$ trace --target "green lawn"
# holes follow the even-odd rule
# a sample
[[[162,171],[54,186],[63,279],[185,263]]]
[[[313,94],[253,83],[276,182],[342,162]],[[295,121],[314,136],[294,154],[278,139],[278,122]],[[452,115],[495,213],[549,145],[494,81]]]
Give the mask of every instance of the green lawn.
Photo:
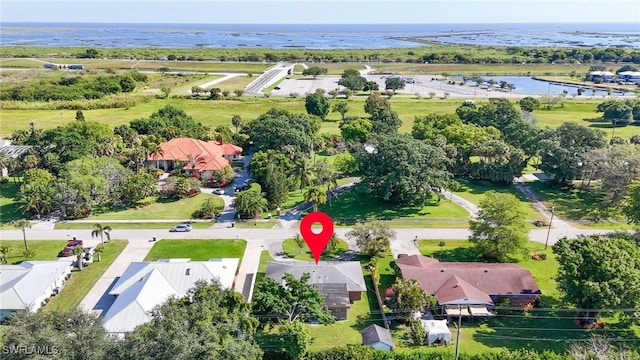
[[[24,218],[23,213],[19,210],[18,205],[15,201],[15,197],[19,189],[19,185],[14,182],[14,178],[7,178],[9,181],[5,183],[0,183],[0,228],[13,220]]]
[[[266,221],[262,220],[258,221],[248,220],[244,220],[235,223],[235,226],[239,228],[271,228],[275,226],[277,221],[278,220],[270,220]]]
[[[147,261],[154,261],[163,258],[189,258],[194,261],[205,261],[214,258],[242,258],[246,245],[246,240],[228,240],[224,239],[204,240],[170,240],[164,239],[156,242],[144,260]]]
[[[106,226],[110,226],[113,230],[124,229],[161,229],[168,230],[178,224],[175,222],[138,222],[140,223],[132,222],[128,223],[108,222],[102,222],[101,225]],[[55,229],[94,229],[94,223],[82,222],[59,222],[55,224]],[[214,225],[210,220],[205,222],[191,222],[192,228],[197,229],[206,229]]]
[[[164,219],[179,220],[190,219],[193,212],[199,208],[204,201],[210,198],[216,202],[215,206],[223,206],[223,201],[219,196],[202,193],[194,197],[177,200],[158,199],[155,203],[139,208],[129,209],[94,215],[87,218],[87,220],[139,220],[152,219],[157,220]]]
[[[105,245],[105,249],[101,256],[101,261],[97,261],[97,255],[94,259],[94,263],[89,266],[84,267],[82,272],[76,269],[72,272],[72,276],[65,284],[63,289],[58,296],[52,298],[44,308],[44,311],[61,310],[68,310],[77,306],[91,289],[106,270],[120,254],[128,244],[128,240],[113,240]]]
[[[33,260],[49,261],[53,261],[57,260],[58,253],[64,248],[68,241],[69,240],[29,240],[28,229],[27,232],[27,242],[29,249],[35,251],[35,256]],[[7,258],[9,264],[18,264],[23,261],[27,260],[22,254],[25,250],[23,240],[5,240],[0,241],[0,245],[6,245],[10,246],[12,250]]]
[[[303,261],[315,261],[310,251],[306,245],[302,248],[298,247],[293,238],[288,239],[284,240],[282,247],[285,254],[290,258]],[[335,249],[331,252],[323,254],[320,259],[323,260],[331,260],[336,258],[348,250],[348,245],[343,239],[338,239],[338,244]]]
[[[470,216],[466,210],[446,199],[442,199],[439,203],[434,200],[431,204],[423,207],[402,207],[392,204],[381,202],[371,198],[360,195],[357,191],[353,190],[343,194],[338,198],[333,200],[331,208],[327,204],[319,206],[319,210],[324,212],[331,216],[337,222],[352,222],[357,219],[362,220],[401,218],[438,220],[451,220],[466,219]]]
[[[209,76],[199,75],[200,79],[188,82],[180,86],[171,89],[171,94],[180,95],[188,95],[191,88],[196,86],[200,87],[204,84],[211,81],[219,79],[223,77],[223,75],[207,75]],[[212,86],[216,88],[216,85]],[[209,89],[204,89],[207,90]]]
[[[557,106],[549,110],[538,109],[533,112],[533,116],[537,121],[537,125],[542,128],[548,127],[555,128],[566,122],[574,122],[580,125],[603,130],[607,139],[610,139],[613,131],[613,124],[609,121],[602,120],[602,113],[596,113],[596,108],[599,103],[604,101],[605,99],[594,97],[594,100],[565,100],[562,107]],[[615,128],[615,135],[622,137],[627,139],[636,134],[640,133],[640,127],[636,125],[627,125],[629,126]]]
[[[519,191],[512,185],[506,186],[494,184],[486,181],[479,181],[457,178],[456,180],[460,185],[459,189],[453,193],[477,205],[484,199],[484,193],[492,190],[501,193],[507,193],[516,196],[520,203],[520,208],[525,214],[526,218],[531,220],[546,219],[543,215],[535,209],[532,202],[529,201],[526,196]]]
[[[602,213],[603,208],[600,204],[602,196],[588,191],[580,191],[577,189],[557,188],[546,182],[536,181],[525,183],[528,187],[535,191],[548,208],[555,207],[555,213],[560,217],[566,220],[572,221],[576,221],[578,225],[585,227],[601,227],[613,229],[631,229],[632,227],[624,221],[624,217],[620,213],[613,211],[610,213]],[[594,221],[598,217],[606,221]],[[613,220],[613,222],[608,222],[605,220]]]

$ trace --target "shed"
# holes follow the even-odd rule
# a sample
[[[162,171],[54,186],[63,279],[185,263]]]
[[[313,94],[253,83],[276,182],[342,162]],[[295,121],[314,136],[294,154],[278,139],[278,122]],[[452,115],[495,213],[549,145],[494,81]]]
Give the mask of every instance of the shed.
[[[447,325],[447,320],[421,320],[423,326],[427,334],[425,341],[426,344],[440,343],[441,344],[451,344],[451,333]]]
[[[390,351],[394,349],[394,344],[389,330],[374,324],[363,329],[361,333],[363,340],[363,344],[371,347],[376,350]]]

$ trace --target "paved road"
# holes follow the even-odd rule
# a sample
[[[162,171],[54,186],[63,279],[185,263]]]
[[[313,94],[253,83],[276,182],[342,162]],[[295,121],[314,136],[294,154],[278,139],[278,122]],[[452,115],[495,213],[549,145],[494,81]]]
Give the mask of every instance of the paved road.
[[[298,228],[276,228],[266,229],[225,228],[221,229],[195,229],[188,233],[171,233],[163,229],[112,230],[111,235],[112,239],[128,239],[132,241],[146,241],[156,237],[160,239],[223,239],[240,238],[249,241],[278,241],[293,236],[298,232]],[[403,228],[396,230],[397,235],[395,241],[402,241],[413,240],[417,235],[419,239],[466,239],[470,234],[468,229],[420,228]],[[62,230],[38,229],[26,229],[27,240],[55,240],[66,239],[70,236],[75,236],[81,239],[91,239],[91,229]],[[551,229],[549,236],[549,244],[553,244],[563,236],[574,237],[581,234],[587,235],[609,232],[612,230],[584,229],[570,228],[572,229]],[[22,240],[22,230],[4,229],[0,231],[0,239],[7,240]],[[542,243],[546,241],[547,229],[533,229],[529,234],[531,240]],[[343,238],[351,228],[336,228],[336,233]]]

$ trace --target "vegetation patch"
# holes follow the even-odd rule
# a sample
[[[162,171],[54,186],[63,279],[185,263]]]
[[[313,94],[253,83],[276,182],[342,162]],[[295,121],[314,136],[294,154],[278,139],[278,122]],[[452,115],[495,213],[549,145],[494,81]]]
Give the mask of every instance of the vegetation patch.
[[[306,261],[314,261],[313,256],[305,243],[301,248],[292,237],[284,240],[282,247],[284,252],[287,257],[297,260]],[[333,250],[328,252],[324,252],[320,259],[321,260],[333,260],[337,258],[341,255],[348,250],[348,245],[343,239],[338,239],[337,244]]]
[[[128,240],[112,240],[105,244],[105,248],[101,255],[101,260],[97,262],[97,254],[93,263],[89,266],[85,266],[82,271],[74,270],[70,279],[66,281],[63,289],[58,296],[52,298],[44,308],[44,311],[61,310],[69,310],[75,308],[82,300],[108,268],[120,254],[128,244]]]
[[[155,202],[149,205],[140,208],[128,209],[120,211],[115,211],[91,216],[86,219],[91,220],[138,220],[153,219],[160,220],[164,219],[171,220],[183,220],[192,218],[192,214],[198,209],[205,200],[211,199],[220,206],[225,206],[223,201],[219,196],[203,193],[196,196],[178,200],[157,198]]]
[[[212,258],[242,258],[246,247],[246,240],[228,240],[224,239],[204,240],[199,239],[185,240],[170,240],[164,239],[157,241],[143,261],[155,261],[162,258],[189,258],[193,261],[206,261]]]
[[[324,212],[331,216],[337,223],[348,224],[352,224],[358,221],[381,220],[389,220],[393,218],[432,219],[442,220],[447,219],[466,219],[470,216],[466,210],[446,199],[436,200],[431,200],[428,205],[423,207],[417,206],[402,206],[378,201],[370,197],[365,197],[353,190],[342,194],[336,199],[332,200],[331,208],[327,204],[319,206],[319,210]]]

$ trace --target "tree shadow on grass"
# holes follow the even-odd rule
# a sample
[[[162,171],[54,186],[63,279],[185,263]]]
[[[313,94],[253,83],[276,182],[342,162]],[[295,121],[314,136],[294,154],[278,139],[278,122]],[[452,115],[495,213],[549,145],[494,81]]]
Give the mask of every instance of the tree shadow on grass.
[[[23,213],[19,210],[17,202],[0,205],[0,223],[5,223],[22,218],[24,218]],[[0,198],[9,199],[14,199],[19,189],[20,185],[11,181],[4,183],[0,184]]]
[[[551,204],[562,214],[560,215],[570,220],[592,220],[598,217],[599,213],[602,209],[601,203],[603,195],[586,191],[579,191],[578,189],[565,187],[555,187],[548,183],[542,182],[533,182],[526,185],[535,191],[542,200]]]
[[[441,261],[446,262],[489,262],[482,258],[478,250],[474,247],[456,247],[458,248],[451,249],[439,250],[433,253],[433,257]]]
[[[320,210],[328,214],[338,223],[342,225],[352,225],[358,222],[374,220],[388,220],[400,217],[411,217],[429,215],[429,206],[438,206],[437,198],[430,201],[425,206],[400,206],[396,204],[380,201],[369,196],[363,196],[362,192],[357,189],[351,191],[345,192],[332,201],[332,205],[330,208],[327,204],[320,206]]]

